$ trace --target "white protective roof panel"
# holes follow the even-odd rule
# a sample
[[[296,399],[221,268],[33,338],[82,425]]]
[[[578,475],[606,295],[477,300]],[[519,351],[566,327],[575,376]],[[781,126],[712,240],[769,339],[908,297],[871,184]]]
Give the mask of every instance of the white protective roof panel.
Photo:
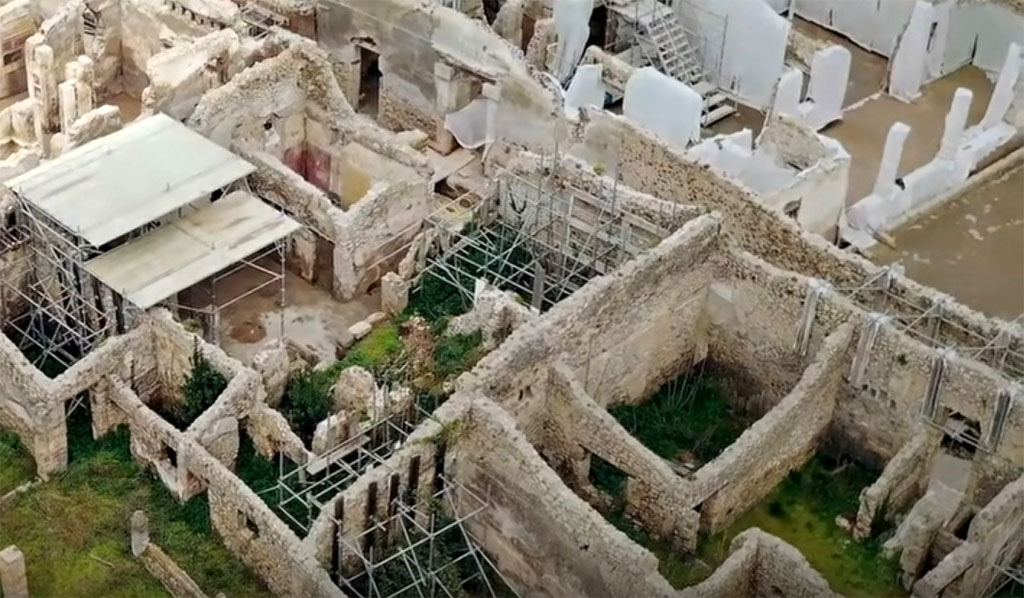
[[[256,170],[251,164],[164,114],[156,114],[116,132],[81,146],[7,182],[7,186],[28,202],[91,244],[97,247],[150,223]]]
[[[147,309],[221,271],[296,231],[301,227],[297,222],[245,192],[236,191],[210,205],[133,240],[84,264],[87,271],[140,309]]]

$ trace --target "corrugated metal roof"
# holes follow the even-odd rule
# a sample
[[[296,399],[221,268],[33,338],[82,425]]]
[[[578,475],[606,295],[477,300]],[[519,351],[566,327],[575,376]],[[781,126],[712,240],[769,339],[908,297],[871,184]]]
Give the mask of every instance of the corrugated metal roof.
[[[227,268],[301,228],[297,222],[245,192],[236,191],[208,206],[146,234],[86,263],[84,269],[139,308],[147,309]]]
[[[21,197],[94,246],[102,245],[158,219],[252,172],[255,168],[247,162],[166,115],[156,114],[109,135],[88,143],[7,182],[7,186]]]

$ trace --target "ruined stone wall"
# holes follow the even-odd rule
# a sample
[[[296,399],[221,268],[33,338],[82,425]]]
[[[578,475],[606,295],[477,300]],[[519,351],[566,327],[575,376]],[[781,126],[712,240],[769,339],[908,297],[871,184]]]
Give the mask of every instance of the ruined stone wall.
[[[854,531],[854,535],[861,539],[871,536],[873,527],[880,518],[903,512],[918,498],[924,493],[927,483],[927,469],[934,451],[938,447],[939,435],[937,431],[922,424],[912,438],[906,442],[886,465],[881,475],[868,487],[862,490]]]
[[[324,235],[332,235],[334,229],[335,213],[341,213],[341,209],[332,203],[322,191],[303,179],[300,175],[273,156],[265,152],[252,150],[237,145],[235,150],[238,155],[254,165],[257,169],[249,178],[250,184],[259,196],[269,201],[285,207],[292,216],[305,226],[313,229]]]
[[[395,264],[381,260],[408,245],[419,231],[430,210],[427,200],[430,191],[427,178],[414,177],[405,180],[376,183],[348,212],[332,212],[334,247],[333,266],[334,277],[333,286],[334,295],[343,300],[348,300],[363,293],[388,271],[396,266],[401,254],[395,255]]]
[[[700,512],[702,528],[711,532],[724,528],[773,490],[775,486],[791,472],[802,467],[814,453],[831,420],[842,375],[842,366],[847,357],[853,332],[852,326],[847,323],[828,336],[795,388],[766,415],[744,431],[742,435],[721,454],[694,474],[693,481],[698,488],[697,501],[703,501]]]
[[[710,258],[720,249],[719,220],[716,215],[705,215],[690,222],[650,251],[637,257],[611,275],[597,277],[535,322],[518,328],[499,349],[485,357],[471,372],[458,380],[459,387],[480,389],[515,414],[530,436],[530,421],[544,402],[533,399],[544,396],[547,365],[560,356],[574,371],[594,400],[601,406],[642,399],[700,359],[705,353],[701,321],[708,286],[711,280]]]
[[[781,596],[807,598],[824,598],[837,597],[821,574],[814,570],[803,555],[791,545],[757,528],[750,528],[734,538],[730,546],[730,555],[706,581],[679,592],[680,598],[717,598],[723,596]]]
[[[682,549],[695,550],[700,516],[689,507],[695,505],[696,486],[676,475],[666,463],[625,430],[604,407],[597,405],[587,394],[566,365],[558,363],[551,368],[545,401],[545,412],[550,416],[546,426],[549,431],[555,428],[562,441],[556,444],[572,443],[614,465],[627,475],[626,498],[627,513],[650,531]],[[582,470],[581,476],[585,477],[587,472]],[[584,456],[580,455],[575,459],[582,460]]]
[[[566,487],[543,461],[520,431],[510,415],[487,399],[475,397],[465,428],[448,450],[454,466],[447,472],[478,496],[487,497],[491,505],[469,522],[470,529],[507,579],[523,594],[559,596],[674,596],[674,591],[657,572],[657,560],[652,554],[632,542]]]
[[[201,98],[208,90],[229,80],[253,61],[266,44],[262,44],[250,38],[240,39],[237,33],[228,29],[212,33],[186,43],[178,44],[151,57],[146,64],[146,73],[149,84],[142,94],[142,106],[147,113],[163,112],[178,120],[184,120],[191,114]]]
[[[739,388],[751,388],[755,391],[742,399],[752,412],[766,412],[803,373],[804,360],[797,348],[812,282],[804,276],[783,271],[747,252],[723,252],[716,262],[716,278],[708,299],[708,353],[712,360],[746,376]],[[929,377],[938,352],[890,323],[880,324],[872,344],[865,348],[861,372],[852,383],[839,384],[839,396],[830,435],[832,446],[880,467],[910,439],[920,420]],[[983,439],[992,426],[998,392],[1012,387],[1011,382],[982,363],[953,354],[947,360],[940,390],[937,413],[941,416],[947,408],[979,423]],[[975,474],[981,482],[977,499],[984,503],[1019,472],[1024,451],[1024,413],[1012,409],[1001,440],[993,455],[979,453],[975,458]],[[808,356],[818,350],[823,338],[846,320],[855,325],[854,343],[859,343],[870,315],[836,290],[825,290],[817,299],[806,347]],[[854,368],[855,350],[841,367],[848,379]]]
[[[0,333],[0,378],[4,379],[0,387],[0,428],[12,431],[18,435],[27,449],[32,453],[37,463],[46,456],[37,445],[36,430],[36,422],[41,408],[47,400],[50,381],[26,360],[16,345],[4,334]],[[50,472],[42,466],[37,465],[41,476],[45,476]]]
[[[840,288],[856,288],[878,274],[881,268],[860,257],[841,250],[818,236],[801,231],[799,225],[772,208],[763,205],[747,190],[685,157],[683,151],[672,148],[620,117],[603,111],[585,110],[587,121],[579,142],[571,151],[593,164],[599,162],[618,172],[622,183],[665,200],[700,205],[723,212],[724,227],[745,249],[776,266],[797,273],[825,280]],[[1006,322],[988,317],[949,300],[943,315],[956,326],[944,326],[940,331],[940,340],[947,345],[980,346],[1006,329]],[[946,296],[898,274],[893,280],[890,291],[909,304],[924,310]],[[1009,328],[1009,346],[1016,351],[1024,353],[1024,333]],[[998,359],[983,354],[979,359],[998,367]],[[922,321],[914,325],[920,332],[927,333],[927,324]]]

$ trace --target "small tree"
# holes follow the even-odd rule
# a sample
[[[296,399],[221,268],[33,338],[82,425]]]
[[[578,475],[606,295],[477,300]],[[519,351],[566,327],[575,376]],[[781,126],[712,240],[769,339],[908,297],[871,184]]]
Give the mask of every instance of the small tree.
[[[182,428],[187,427],[214,403],[227,386],[227,379],[201,354],[197,343],[194,349],[192,359],[192,371],[181,388],[184,399],[181,410],[180,419]]]

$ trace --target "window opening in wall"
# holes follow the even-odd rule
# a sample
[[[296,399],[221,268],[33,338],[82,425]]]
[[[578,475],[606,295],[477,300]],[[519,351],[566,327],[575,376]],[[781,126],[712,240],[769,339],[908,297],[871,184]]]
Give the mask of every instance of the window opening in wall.
[[[374,118],[378,116],[381,72],[379,66],[379,53],[364,46],[360,45],[360,79],[358,111]]]
[[[533,36],[535,28],[535,19],[528,15],[524,14],[522,18],[521,32],[520,47],[523,52],[527,51],[530,42]]]
[[[944,433],[940,446],[955,456],[967,459],[973,457],[981,441],[980,427],[978,423],[956,412],[951,412],[943,428]]]
[[[591,15],[589,25],[589,37],[587,43],[587,47],[596,45],[600,48],[606,47],[606,37],[608,17],[607,7],[604,5],[594,7]]]

